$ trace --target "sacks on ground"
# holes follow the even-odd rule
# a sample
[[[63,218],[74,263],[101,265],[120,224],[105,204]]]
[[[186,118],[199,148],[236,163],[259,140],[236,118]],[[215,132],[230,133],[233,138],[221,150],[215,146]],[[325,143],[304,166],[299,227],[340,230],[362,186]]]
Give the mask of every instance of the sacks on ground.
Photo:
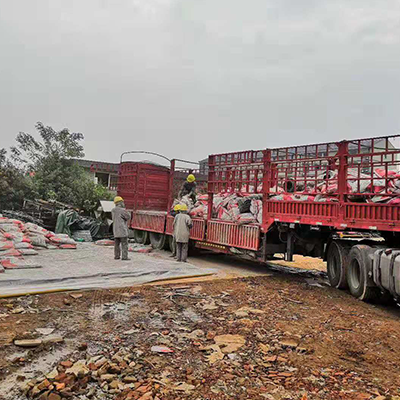
[[[19,232],[16,232],[12,234],[14,235],[13,242],[16,243],[22,243],[20,242],[30,243],[31,241],[31,239],[23,233]]]
[[[112,246],[114,245],[114,241],[112,240],[106,239],[102,239],[104,240],[99,240],[95,242],[96,245],[105,246]]]
[[[4,217],[0,219],[0,225],[11,224],[12,224],[20,228],[20,229],[24,228],[24,224],[19,220],[17,220]]]
[[[13,257],[9,257],[0,260],[0,265],[4,267],[5,269],[22,268],[39,268],[42,266],[39,264],[35,264],[35,262],[30,260],[31,261],[26,260],[21,257],[17,258]]]
[[[0,244],[0,252],[7,251],[5,250],[13,249],[14,247],[14,243],[11,241],[1,241]]]
[[[59,234],[56,234],[52,235],[58,237],[56,238],[65,239],[70,239],[69,235],[67,234],[57,233]]]
[[[43,231],[46,231],[47,234],[47,230],[44,228],[43,228],[36,224],[30,222],[26,222],[28,223],[25,223],[25,227],[28,231],[33,232],[37,232],[42,234],[46,233]]]
[[[5,250],[1,252],[0,251],[0,256],[1,258],[8,257],[19,257],[23,254],[20,251],[15,249],[14,246],[12,248]]]
[[[24,249],[33,249],[33,247],[30,243],[24,242],[18,242],[20,243],[15,243],[14,245],[15,249],[19,250]]]
[[[76,243],[74,244],[63,244],[59,245],[59,248],[62,249],[75,249],[77,248],[77,244]]]
[[[8,223],[6,224],[1,224],[0,226],[0,230],[4,231],[2,232],[11,233],[22,232],[18,225]]]
[[[3,231],[2,236],[4,239],[12,241],[15,237],[15,235],[11,233],[4,232]]]
[[[8,269],[17,268],[25,265],[25,263],[23,259],[21,258],[8,257],[6,258],[0,259],[0,264],[3,268]]]
[[[128,251],[131,252],[146,253],[150,253],[153,249],[151,245],[145,245],[134,243],[136,244],[134,244],[128,248]]]
[[[25,256],[38,255],[38,252],[36,250],[32,249],[21,249],[17,250],[19,251],[21,255]]]
[[[63,244],[76,245],[76,242],[67,235],[63,234],[58,234],[54,235],[49,238],[52,243],[57,244]]]
[[[47,247],[47,242],[45,236],[40,234],[30,235],[31,244],[36,247],[48,248]]]

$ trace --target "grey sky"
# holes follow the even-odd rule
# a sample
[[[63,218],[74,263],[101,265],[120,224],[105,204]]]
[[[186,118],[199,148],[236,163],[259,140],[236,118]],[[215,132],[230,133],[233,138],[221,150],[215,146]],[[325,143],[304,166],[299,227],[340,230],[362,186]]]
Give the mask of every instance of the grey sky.
[[[0,147],[9,147],[18,131],[34,132],[34,123],[39,120],[58,129],[65,127],[84,133],[86,158],[117,162],[121,152],[127,150],[152,150],[174,158],[201,159],[211,153],[263,148],[360,137],[394,134],[400,132],[400,2],[396,0],[157,0],[0,0],[0,116],[1,120]]]

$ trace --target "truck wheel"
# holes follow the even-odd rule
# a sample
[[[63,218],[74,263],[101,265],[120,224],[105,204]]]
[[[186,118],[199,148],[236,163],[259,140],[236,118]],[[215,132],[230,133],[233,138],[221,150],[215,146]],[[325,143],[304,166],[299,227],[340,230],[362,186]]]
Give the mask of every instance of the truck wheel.
[[[164,249],[164,248],[166,244],[166,237],[165,235],[160,233],[150,232],[150,242],[153,248],[156,249],[160,250]]]
[[[176,249],[176,244],[173,239],[173,236],[168,236],[168,240],[169,248],[172,253],[174,253]]]
[[[149,244],[149,235],[147,231],[139,230],[135,229],[133,234],[135,242],[139,244],[145,244],[143,245]]]
[[[327,272],[330,283],[332,287],[340,289],[347,289],[346,273],[349,261],[349,256],[350,248],[337,241],[333,241],[330,245],[328,250],[327,257]]]
[[[363,301],[373,301],[378,299],[380,295],[380,291],[378,287],[374,286],[369,275],[372,270],[372,260],[370,257],[374,252],[376,250],[366,245],[355,245],[351,250],[349,256],[349,264],[347,270],[347,280],[350,291],[353,296]]]

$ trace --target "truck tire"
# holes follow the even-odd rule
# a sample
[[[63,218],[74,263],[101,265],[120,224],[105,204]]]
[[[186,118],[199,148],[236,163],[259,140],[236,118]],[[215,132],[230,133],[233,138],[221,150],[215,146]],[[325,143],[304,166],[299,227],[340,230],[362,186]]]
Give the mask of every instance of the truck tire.
[[[147,231],[139,230],[135,229],[133,233],[134,239],[136,243],[145,245],[149,244],[149,234]]]
[[[172,253],[174,253],[176,245],[176,244],[173,239],[173,236],[168,236],[168,242],[169,248]]]
[[[347,289],[348,287],[346,273],[348,267],[349,261],[350,246],[337,241],[332,241],[329,247],[327,254],[327,272],[329,281],[332,287],[340,289]]]
[[[166,244],[166,237],[165,235],[160,233],[150,232],[150,242],[153,248],[159,250],[161,250],[165,248]]]
[[[370,256],[377,250],[365,245],[357,245],[353,246],[349,254],[349,264],[347,270],[347,280],[350,293],[356,298],[360,300],[369,302],[377,300],[380,296],[380,289],[374,285],[370,275],[372,271],[372,260]]]

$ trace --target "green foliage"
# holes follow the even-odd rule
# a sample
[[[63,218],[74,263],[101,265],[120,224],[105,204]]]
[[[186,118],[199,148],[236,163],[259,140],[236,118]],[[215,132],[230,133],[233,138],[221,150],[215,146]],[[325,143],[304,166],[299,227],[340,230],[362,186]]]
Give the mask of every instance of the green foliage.
[[[84,139],[83,133],[72,133],[65,128],[58,132],[51,127],[45,127],[40,121],[35,126],[42,141],[38,141],[30,134],[20,132],[16,138],[17,146],[11,148],[13,154],[14,160],[23,164],[29,169],[36,171],[50,164],[64,160],[68,160],[72,158],[80,158],[84,157],[84,149],[80,142]]]
[[[33,135],[25,133],[19,133],[16,138],[17,145],[11,148],[14,171],[23,171],[31,176],[30,181],[30,197],[48,200],[55,200],[81,208],[89,212],[94,210],[98,200],[108,199],[112,197],[111,193],[105,188],[92,182],[86,172],[73,159],[84,157],[84,150],[81,142],[85,137],[80,133],[72,133],[67,128],[57,132],[53,128],[45,126],[40,122],[35,125],[41,140],[36,140]],[[5,157],[4,152],[0,152],[0,161]]]
[[[10,209],[21,208],[24,198],[28,198],[32,196],[33,192],[32,182],[30,178],[24,174],[21,170],[14,166],[11,161],[7,157],[7,153],[5,149],[0,149],[0,209]]]
[[[79,181],[80,182],[76,182],[75,189],[75,194],[76,198],[74,204],[80,208],[88,212],[93,211],[96,207],[99,200],[113,200],[113,195],[108,189],[101,185],[95,184],[85,172]]]

